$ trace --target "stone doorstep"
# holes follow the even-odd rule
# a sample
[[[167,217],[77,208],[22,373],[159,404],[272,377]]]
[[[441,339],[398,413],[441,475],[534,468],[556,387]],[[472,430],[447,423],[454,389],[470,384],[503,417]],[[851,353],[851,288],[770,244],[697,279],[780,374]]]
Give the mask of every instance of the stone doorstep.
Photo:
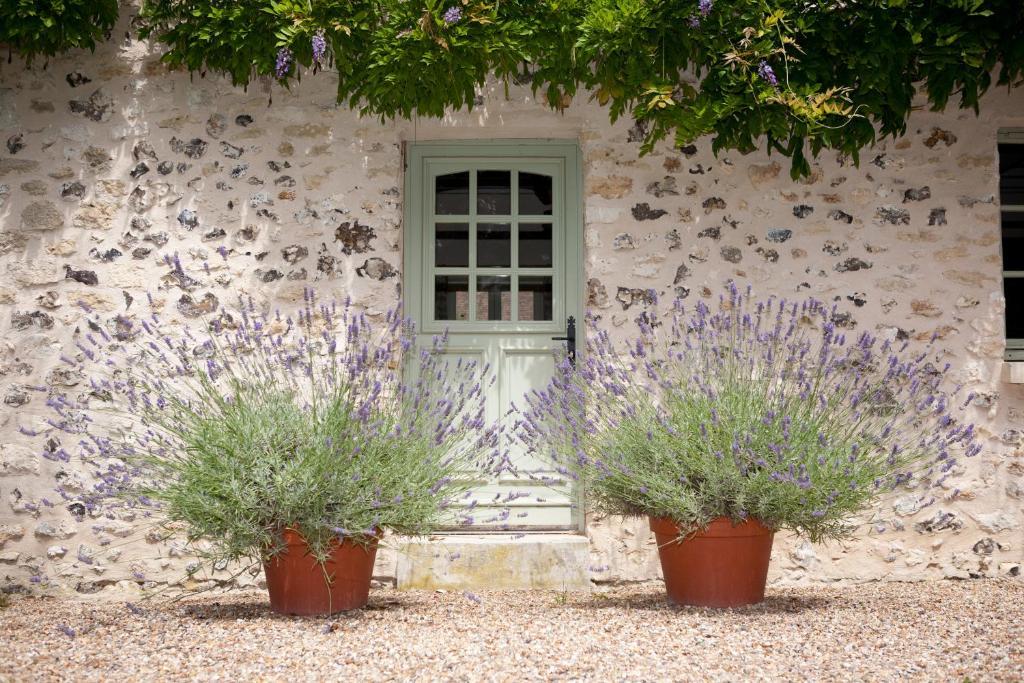
[[[566,533],[532,533],[516,538],[509,534],[452,534],[420,539],[400,539],[397,546],[396,581],[398,589],[439,589],[462,590],[507,589],[535,589],[588,591],[592,588],[589,573],[589,543],[586,536]]]

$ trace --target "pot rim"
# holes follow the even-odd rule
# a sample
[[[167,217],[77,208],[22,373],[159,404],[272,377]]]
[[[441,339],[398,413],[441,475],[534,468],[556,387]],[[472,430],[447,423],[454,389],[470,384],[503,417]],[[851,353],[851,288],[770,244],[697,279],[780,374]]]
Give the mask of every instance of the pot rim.
[[[724,538],[757,537],[774,534],[774,530],[757,518],[749,518],[735,525],[730,517],[723,516],[715,518],[705,527],[692,530],[684,534],[675,520],[666,516],[651,516],[649,518],[650,529],[656,534],[683,538],[687,540],[695,538]]]

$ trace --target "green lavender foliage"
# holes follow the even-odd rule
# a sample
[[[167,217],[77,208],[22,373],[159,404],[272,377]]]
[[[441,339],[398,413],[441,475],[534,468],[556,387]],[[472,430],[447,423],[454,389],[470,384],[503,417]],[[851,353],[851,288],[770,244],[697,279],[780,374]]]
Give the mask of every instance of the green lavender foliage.
[[[585,355],[576,368],[565,362],[547,389],[528,396],[516,429],[527,448],[549,453],[558,472],[582,485],[596,508],[612,514],[666,516],[676,520],[683,530],[702,528],[717,517],[756,518],[774,529],[789,529],[814,541],[849,537],[881,498],[895,491],[916,492],[925,506],[946,493],[958,456],[971,457],[978,451],[973,426],[962,424],[949,395],[957,390],[945,382],[946,369],[934,366],[929,350],[895,347],[863,333],[851,341],[830,322],[835,311],[815,300],[788,302],[770,298],[759,303],[733,290],[714,313],[701,302],[687,310],[680,301],[665,320],[646,319],[630,339],[616,344],[606,330],[593,326]]]
[[[457,505],[476,481],[465,473],[487,471],[497,441],[482,419],[486,370],[470,362],[447,362],[442,338],[417,349],[411,323],[392,312],[379,327],[350,307],[314,306],[312,291],[297,318],[264,316],[246,307],[222,313],[199,329],[172,338],[163,319],[154,313],[137,326],[125,319],[117,337],[106,334],[99,320],[91,328],[98,331],[79,342],[79,353],[63,360],[91,379],[91,392],[78,400],[67,397],[50,400],[56,415],[48,424],[75,437],[82,446],[77,453],[50,453],[51,460],[79,457],[91,465],[99,480],[85,499],[89,509],[116,515],[146,515],[171,528],[183,528],[192,546],[212,560],[260,559],[281,548],[284,528],[300,530],[321,560],[335,540],[344,538],[366,544],[384,530],[415,535],[433,532],[443,524],[459,524]]]

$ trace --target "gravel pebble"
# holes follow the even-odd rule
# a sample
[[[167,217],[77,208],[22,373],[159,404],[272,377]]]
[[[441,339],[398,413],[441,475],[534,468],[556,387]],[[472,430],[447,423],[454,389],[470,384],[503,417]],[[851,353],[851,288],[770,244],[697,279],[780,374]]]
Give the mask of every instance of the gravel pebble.
[[[525,681],[546,680],[647,680],[1016,681],[1024,680],[1024,628],[1021,623],[1024,581],[979,580],[968,582],[891,583],[771,589],[763,605],[722,611],[667,606],[660,583],[599,588],[592,593],[526,592],[444,592],[373,590],[367,609],[326,618],[290,618],[271,614],[263,592],[236,591],[190,597],[176,602],[163,598],[139,601],[108,590],[87,598],[16,597],[0,615],[0,680],[375,680]]]

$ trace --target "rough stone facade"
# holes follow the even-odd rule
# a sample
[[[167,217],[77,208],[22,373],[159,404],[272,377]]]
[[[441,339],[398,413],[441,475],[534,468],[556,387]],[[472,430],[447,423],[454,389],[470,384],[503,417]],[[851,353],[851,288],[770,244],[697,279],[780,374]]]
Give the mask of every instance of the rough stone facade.
[[[667,144],[640,158],[638,132],[627,123],[609,125],[606,111],[581,97],[561,115],[533,102],[526,90],[487,89],[477,109],[438,121],[366,121],[334,103],[330,74],[308,77],[293,93],[265,83],[244,91],[223,80],[167,71],[147,44],[128,39],[50,61],[47,68],[0,64],[0,443],[0,587],[46,582],[87,592],[111,581],[178,579],[190,560],[178,545],[161,543],[140,523],[89,517],[53,491],[84,486],[87,472],[39,457],[47,436],[28,437],[18,430],[44,413],[43,396],[24,387],[41,384],[72,391],[83,380],[62,370],[58,359],[83,319],[79,300],[109,319],[146,310],[148,294],[167,317],[186,321],[245,295],[265,307],[295,304],[310,284],[326,299],[350,296],[371,314],[380,314],[400,296],[403,143],[410,140],[545,137],[579,140],[584,160],[587,305],[620,327],[660,299],[712,297],[727,279],[753,283],[760,294],[812,295],[839,303],[838,326],[897,339],[926,340],[936,333],[957,377],[978,394],[969,410],[985,439],[984,453],[963,465],[941,501],[923,510],[912,491],[890,502],[879,512],[888,522],[845,545],[815,546],[793,539],[778,539],[771,580],[784,582],[1018,575],[1024,554],[1024,388],[1005,382],[996,138],[999,127],[1024,126],[1024,93],[993,93],[982,102],[982,113],[914,113],[905,138],[864,151],[859,169],[849,158],[828,153],[816,161],[811,179],[792,182],[785,159],[728,152],[715,159],[708,140],[678,151]],[[637,580],[658,576],[657,556],[645,523],[593,518],[588,525],[594,580]],[[384,552],[376,573],[393,576],[393,555]],[[192,278],[177,277],[170,264],[177,257]]]

